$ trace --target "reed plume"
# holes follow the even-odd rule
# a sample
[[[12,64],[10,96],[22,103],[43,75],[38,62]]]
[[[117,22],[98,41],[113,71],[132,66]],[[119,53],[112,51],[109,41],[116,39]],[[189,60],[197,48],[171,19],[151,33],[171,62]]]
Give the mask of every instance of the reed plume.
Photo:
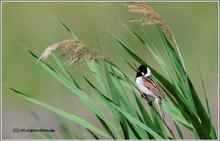
[[[62,50],[66,53],[64,53],[60,56],[65,57],[67,57],[66,61],[63,63],[66,65],[71,65],[77,62],[81,62],[83,61],[87,62],[89,61],[93,61],[97,59],[102,59],[107,58],[102,52],[95,47],[91,45],[81,41],[73,39],[67,39],[54,44],[46,48],[42,54],[41,55],[39,59],[41,59],[44,61],[49,57],[51,53],[57,50]]]
[[[136,13],[141,15],[142,16],[138,19],[132,20],[133,22],[137,22],[142,24],[143,25],[159,25],[163,32],[167,37],[176,47],[182,63],[185,70],[186,71],[181,54],[178,46],[174,36],[171,30],[171,29],[167,23],[154,9],[149,6],[144,2],[135,2],[131,3],[127,3],[126,2],[125,7],[127,7],[131,13]]]

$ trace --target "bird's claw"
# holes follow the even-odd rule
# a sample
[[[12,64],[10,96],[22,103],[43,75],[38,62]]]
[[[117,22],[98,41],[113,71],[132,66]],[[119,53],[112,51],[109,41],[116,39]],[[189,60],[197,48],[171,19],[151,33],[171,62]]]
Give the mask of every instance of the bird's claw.
[[[148,104],[150,105],[148,106],[152,106],[152,102],[154,101],[150,101]]]
[[[146,99],[147,97],[147,95],[146,94],[142,94],[141,97]],[[154,101],[150,101],[148,104],[150,105],[148,106],[152,106],[152,102]]]
[[[147,98],[147,95],[146,94],[142,94],[141,97],[143,98]]]

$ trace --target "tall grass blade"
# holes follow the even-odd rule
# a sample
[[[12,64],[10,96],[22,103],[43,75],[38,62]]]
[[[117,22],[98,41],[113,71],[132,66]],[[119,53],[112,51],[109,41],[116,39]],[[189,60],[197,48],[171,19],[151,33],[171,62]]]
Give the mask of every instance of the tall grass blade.
[[[175,121],[174,120],[174,124],[176,128],[180,138],[183,139],[184,139],[183,135],[179,127]]]
[[[53,55],[52,53],[53,57],[59,66],[69,79],[75,84],[78,89],[82,89],[80,87],[73,77],[63,64],[62,64],[54,54]]]
[[[146,126],[146,125],[142,123],[136,118],[127,112],[122,109],[120,108],[122,107],[118,107],[113,101],[106,97],[107,96],[102,95],[102,99],[103,97],[106,101],[110,102],[108,103],[110,104],[125,116],[127,120],[128,119],[131,123],[135,123],[150,134],[155,138],[157,139],[161,139],[161,137],[150,128]],[[98,89],[96,88],[95,88],[96,90]]]
[[[217,138],[214,126],[213,126],[211,113],[209,104],[206,92],[205,86],[201,72],[200,67],[198,63],[197,58],[196,61],[198,68],[199,72],[202,85],[204,93],[206,104],[207,109],[210,122],[211,127],[210,132],[211,137],[212,135],[212,139],[217,139]]]
[[[148,126],[155,131],[156,131],[155,126],[153,122],[150,117],[146,111],[145,107],[143,105],[135,93],[134,92],[135,99],[141,112],[142,116],[144,120],[144,123]]]
[[[120,101],[122,105],[121,107],[124,107],[126,111],[132,115],[137,118],[142,122],[143,121],[138,113],[134,107],[135,107],[131,101],[133,101],[133,97],[125,92],[125,90],[124,90],[119,78],[121,78],[116,74],[115,70],[117,71],[121,71],[118,67],[108,62],[107,62],[111,67],[111,69],[113,73],[109,73],[114,75],[113,76],[115,77],[117,83],[115,83],[115,87],[119,89],[121,93],[119,95]],[[133,129],[135,129],[141,138],[145,139],[149,138],[145,131],[141,128],[139,128],[133,125],[133,127],[129,127],[132,125],[128,123],[128,121],[127,120],[128,126],[131,130],[132,133],[130,134],[135,135],[135,132],[134,134]],[[129,82],[128,77],[124,72],[121,72],[124,76],[126,80],[124,80],[125,83],[130,85],[128,88],[131,89],[132,87],[130,84],[130,80]],[[137,138],[139,137],[134,137]]]
[[[191,82],[191,81],[186,73],[178,55],[173,48],[164,34],[160,28],[159,27],[159,32],[163,41],[165,46],[170,51],[171,59],[173,60],[176,67],[178,71],[183,78],[183,80],[185,83],[185,85],[188,90],[189,95],[191,99],[191,103],[190,101],[191,106],[189,107],[194,106],[191,108],[195,117],[198,113],[198,115],[201,121],[201,124],[197,119],[196,123],[197,125],[194,124],[194,126],[200,138],[208,139],[210,137],[209,133],[211,129],[211,126],[209,118],[198,96]],[[203,130],[201,133],[201,128],[198,128],[198,126],[200,126],[204,129]],[[196,111],[193,110],[195,109]],[[191,120],[193,120],[192,118]],[[201,125],[198,125],[199,124]]]
[[[70,33],[71,33],[72,37],[77,40],[78,40],[77,36],[62,22],[54,16],[48,12],[46,13],[59,24],[63,27]]]
[[[86,130],[97,140],[99,140],[99,138],[89,129]]]
[[[179,109],[179,108],[176,107],[170,103],[166,102],[163,103],[164,109],[170,116],[171,116],[174,121],[178,121],[179,122],[187,128],[192,131],[193,129],[193,128],[189,121],[184,117]]]
[[[114,107],[120,112],[131,122],[136,124],[141,128],[147,131],[148,132],[157,139],[161,139],[163,138],[156,133],[150,128],[146,126],[146,125],[142,123],[136,118],[130,114],[120,108],[120,107],[113,103],[113,107]]]
[[[159,135],[165,139],[168,139],[164,126],[164,125],[160,118],[152,108],[149,110],[151,110],[153,121],[154,119],[154,123],[156,130],[156,131]],[[155,106],[154,104],[153,106]]]
[[[109,136],[94,126],[83,119],[72,114],[68,113],[64,111],[51,106],[44,103],[33,98],[32,98],[29,96],[19,91],[9,87],[8,88],[16,93],[20,96],[31,102],[41,106],[65,118],[75,122],[84,127],[89,129],[94,132],[105,137],[109,138]]]
[[[36,58],[41,65],[51,74],[59,81],[71,91],[90,109],[103,120],[109,125],[113,127],[114,128],[113,124],[111,122],[103,113],[93,101],[81,90],[76,87],[78,86],[73,85],[73,84],[58,73],[49,65],[44,62],[40,60],[38,60],[38,57],[33,53],[29,50],[28,51],[27,47],[22,44],[21,44],[25,49],[27,51],[35,58]]]
[[[155,78],[161,83],[163,87],[161,88],[166,89],[167,89],[168,93],[166,93],[171,100],[175,100],[169,95],[171,94],[175,97],[179,95],[177,92],[176,88],[172,86],[172,84],[166,79],[161,75],[145,62],[137,55],[136,55],[134,51],[133,51],[127,46],[118,38],[112,33],[110,32],[117,42],[119,43],[120,47],[121,47],[134,59],[141,64],[143,64],[149,67],[154,75]],[[172,102],[176,103],[173,101],[172,101]]]
[[[141,137],[137,131],[131,123],[126,119],[126,120],[128,124],[128,126],[135,137],[135,138],[139,140],[144,138],[141,138]],[[134,137],[133,136],[133,138],[134,138]]]
[[[202,60],[202,62],[206,64],[214,74],[218,77],[219,75],[217,74],[219,73],[215,71],[205,59],[197,52],[196,53]]]
[[[104,64],[105,73],[107,82],[108,82],[108,86],[110,90],[111,96],[113,102],[120,107],[121,107],[120,102],[119,94],[120,96],[120,94],[113,82],[110,75],[108,70],[106,64]],[[124,117],[121,113],[114,109],[113,108],[113,113],[115,121],[116,121],[116,125],[121,125],[119,126],[121,127],[117,126],[119,127],[117,128],[122,128],[118,130],[122,130],[123,134],[125,139],[128,139],[129,138],[129,134],[126,121]]]
[[[105,104],[112,112],[113,108],[109,102],[110,101],[112,101],[104,95],[103,95],[101,91],[97,88],[84,76],[83,76],[84,78],[91,87],[99,97],[100,99],[103,103],[104,104]],[[102,125],[113,139],[117,139],[118,137],[116,133],[116,129],[117,130],[113,125],[113,127],[111,126],[113,130],[113,132],[110,130],[105,121],[103,121],[100,117],[96,115]],[[92,62],[88,63],[90,64],[90,68],[92,63],[94,66],[94,63]],[[104,84],[102,85],[105,85],[104,82],[100,82]],[[96,72],[92,72],[96,75],[98,75],[94,73]],[[100,77],[96,77],[98,78]],[[101,79],[97,79],[99,80]],[[104,88],[106,88],[105,86]],[[116,134],[113,134],[114,133]]]
[[[71,130],[69,126],[66,124],[60,119],[59,120],[57,123],[59,123],[60,133],[61,136],[65,139],[69,139],[74,138],[71,136],[73,136],[77,139],[83,139],[83,138],[80,134],[75,131]]]
[[[116,138],[106,123],[100,118],[98,118],[100,117],[96,115],[96,116],[102,125],[112,138],[112,139],[116,139]]]

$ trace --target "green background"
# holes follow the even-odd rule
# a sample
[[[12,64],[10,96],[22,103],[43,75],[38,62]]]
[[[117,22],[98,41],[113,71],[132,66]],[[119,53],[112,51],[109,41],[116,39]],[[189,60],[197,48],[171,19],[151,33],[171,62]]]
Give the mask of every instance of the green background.
[[[10,86],[46,103],[82,117],[95,125],[100,126],[94,115],[80,102],[76,98],[71,92],[61,85],[37,63],[35,59],[28,54],[15,40],[19,41],[40,57],[44,49],[49,46],[62,40],[72,38],[71,34],[62,27],[49,16],[47,12],[53,15],[68,26],[79,39],[97,47],[96,36],[100,43],[102,51],[109,56],[127,72],[135,77],[135,72],[128,69],[129,67],[121,61],[120,56],[132,61],[117,45],[108,32],[108,29],[129,43],[134,50],[148,63],[162,74],[162,70],[148,51],[143,49],[142,45],[135,39],[117,22],[116,18],[124,23],[143,37],[145,36],[140,29],[139,24],[130,21],[138,17],[138,15],[130,13],[123,3],[119,2],[35,2],[2,2],[2,78],[3,84]],[[188,73],[204,105],[205,101],[198,69],[195,58],[197,59],[200,66],[206,89],[211,110],[213,120],[217,133],[218,117],[218,80],[216,75],[210,70],[209,66],[217,73],[218,65],[218,2],[155,2],[148,4],[153,8],[167,21],[177,41]],[[69,129],[76,130],[87,138],[91,138],[80,126],[57,116],[41,107],[27,101],[6,88],[3,87],[2,94],[3,138],[39,138],[39,136],[31,133],[21,133],[17,134],[12,132],[12,128],[40,128],[55,129],[54,138],[62,138],[62,134],[61,125],[68,125]],[[85,91],[89,93],[92,98],[99,102],[83,80],[79,73],[87,74],[87,66],[85,65],[76,69],[77,65],[68,67],[74,77],[82,86]],[[144,26],[148,36],[166,60],[164,51],[157,31],[155,26]],[[185,137],[190,138],[194,137],[187,129],[183,128]],[[56,68],[53,58],[50,56],[47,62]],[[72,138],[76,137],[73,134]]]

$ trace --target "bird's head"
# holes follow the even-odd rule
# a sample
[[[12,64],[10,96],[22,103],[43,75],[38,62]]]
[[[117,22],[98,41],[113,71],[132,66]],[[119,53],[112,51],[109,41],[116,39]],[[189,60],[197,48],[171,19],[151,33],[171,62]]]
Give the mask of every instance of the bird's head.
[[[151,74],[151,72],[149,68],[144,65],[140,65],[137,70],[136,77],[136,78],[139,77],[146,76],[150,76]]]

